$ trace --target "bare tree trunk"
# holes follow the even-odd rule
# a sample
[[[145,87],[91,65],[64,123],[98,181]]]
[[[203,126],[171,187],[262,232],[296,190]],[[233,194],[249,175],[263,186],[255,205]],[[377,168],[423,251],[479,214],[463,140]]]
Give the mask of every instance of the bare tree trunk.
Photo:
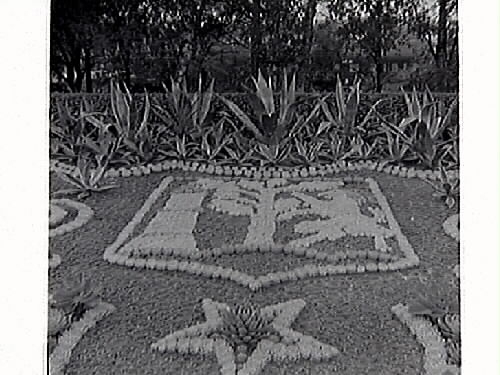
[[[251,67],[251,71],[252,75],[256,76],[260,67],[260,62],[262,50],[262,30],[261,19],[260,14],[262,10],[261,7],[261,0],[254,0],[252,10],[252,21],[251,44],[250,53]]]
[[[383,37],[383,27],[382,23],[383,7],[382,2],[379,0],[376,4],[376,13],[378,17],[376,25],[378,39],[377,40],[376,50],[374,51],[375,59],[375,80],[376,92],[381,92],[383,88],[382,76],[384,72],[384,68],[382,59],[384,55],[384,52],[381,38]]]
[[[382,79],[384,71],[382,60],[381,62],[379,58],[379,61],[376,62],[375,67],[375,84],[376,92],[381,92],[383,88],[383,83]]]
[[[84,63],[85,77],[86,91],[90,93],[93,92],[92,81],[92,66],[91,53],[90,48],[86,48],[84,52]]]
[[[314,19],[316,14],[317,4],[317,0],[309,0],[306,6],[305,12],[304,29],[305,27],[304,40],[304,59],[302,64],[301,69],[304,73],[304,77],[303,82],[304,90],[309,91],[311,84],[310,70],[312,61],[312,50],[314,39]]]
[[[71,91],[74,92],[76,91],[74,83],[75,81],[75,70],[73,65],[72,60],[71,60],[66,63],[66,71],[67,69],[66,76],[66,82]]]
[[[439,0],[439,8],[438,31],[438,38],[437,42],[436,51],[437,62],[438,68],[442,68],[446,66],[447,58],[447,41],[448,37],[447,32],[447,24],[448,12],[447,10],[448,0]]]
[[[78,68],[76,72],[75,88],[77,92],[81,92],[82,90],[83,83],[84,73],[80,68],[80,66],[78,66]]]

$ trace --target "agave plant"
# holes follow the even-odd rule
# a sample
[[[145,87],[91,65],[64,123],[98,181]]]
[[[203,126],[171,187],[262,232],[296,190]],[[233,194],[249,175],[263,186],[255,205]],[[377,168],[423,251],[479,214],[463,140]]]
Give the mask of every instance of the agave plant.
[[[451,141],[451,143],[448,147],[447,153],[443,156],[442,163],[445,164],[447,169],[454,169],[459,167],[459,138],[458,134],[459,130],[458,124],[448,127],[448,136]]]
[[[57,309],[63,312],[70,322],[79,320],[85,312],[95,307],[100,301],[99,292],[97,289],[93,288],[89,281],[80,274],[76,280],[67,280],[64,286],[58,291],[53,294],[51,304],[51,308]]]
[[[379,119],[382,120],[382,125],[392,133],[401,137],[402,141],[408,145],[425,167],[433,169],[439,165],[450,149],[449,145],[454,139],[443,140],[443,133],[450,126],[453,113],[457,105],[458,99],[456,97],[446,110],[441,102],[436,101],[429,90],[425,91],[421,102],[415,89],[414,89],[411,96],[403,91],[404,98],[407,105],[407,116],[398,124],[388,121],[379,115]]]
[[[124,141],[133,142],[138,135],[144,132],[148,125],[151,105],[146,90],[142,116],[137,110],[138,104],[134,101],[132,96],[125,84],[122,91],[118,82],[112,80],[111,83],[110,93],[111,97],[111,108],[114,122],[113,125],[117,132],[119,137],[123,139]]]
[[[48,336],[57,336],[63,332],[69,327],[70,323],[67,315],[60,309],[49,306],[48,313]]]
[[[290,152],[290,139],[298,129],[308,124],[316,118],[321,105],[320,100],[307,116],[297,112],[298,102],[296,92],[295,74],[289,85],[286,70],[284,74],[283,83],[279,96],[279,105],[275,101],[275,93],[270,76],[267,83],[260,70],[257,79],[252,78],[256,91],[249,91],[250,104],[253,113],[247,114],[234,102],[220,95],[221,101],[225,104],[244,126],[252,132],[257,142],[256,151],[267,163],[276,164],[287,158]]]
[[[60,309],[49,306],[48,313],[48,350],[51,354],[57,343],[59,338],[63,333],[69,327],[71,323],[66,314]]]
[[[223,153],[223,152],[228,146],[230,144],[234,142],[233,136],[233,132],[229,132],[226,125],[224,124],[231,123],[226,117],[222,117],[214,126],[210,128],[203,132],[201,139],[201,143],[200,147],[202,160],[212,162]]]
[[[167,147],[164,149],[157,149],[158,153],[167,157],[181,160],[185,161],[195,157],[199,147],[199,144],[190,138],[191,137],[187,134],[178,135],[169,130],[168,134],[169,136],[166,142]]]
[[[224,337],[235,350],[242,347],[246,348],[246,354],[251,353],[262,339],[271,337],[278,338],[280,337],[279,333],[272,327],[272,320],[262,316],[259,309],[251,305],[246,306],[242,305],[241,305],[221,311],[221,321],[219,325],[214,331],[212,335]]]
[[[301,164],[308,166],[316,163],[319,157],[319,153],[324,144],[324,140],[319,140],[307,142],[296,138],[295,140],[294,149],[295,153],[294,158]]]
[[[441,166],[440,169],[440,176],[439,181],[435,183],[427,179],[424,180],[433,187],[435,191],[433,196],[438,198],[442,200],[450,209],[454,207],[459,199],[460,191],[460,181],[459,177],[452,177],[449,172],[447,172],[445,168]]]
[[[82,97],[78,115],[73,115],[70,110],[67,104],[63,104],[59,101],[56,102],[57,112],[57,116],[51,114],[50,134],[51,156],[60,160],[73,164],[77,159],[81,152],[82,144],[86,139],[91,139],[96,136],[98,129],[89,122],[88,117],[98,115],[91,111],[91,105]]]
[[[254,149],[251,147],[249,139],[248,139],[241,134],[241,130],[238,130],[232,134],[232,138],[230,144],[226,145],[225,150],[228,156],[227,160],[232,164],[235,164],[239,166],[251,166],[253,161],[255,161],[254,153]]]
[[[292,158],[301,164],[311,165],[317,162],[320,156],[322,150],[325,144],[325,140],[321,138],[328,128],[330,126],[326,123],[322,123],[317,126],[312,126],[312,124],[303,127],[301,132],[297,134],[294,140],[294,146],[292,156]]]
[[[395,164],[399,164],[406,161],[410,161],[410,146],[402,141],[400,135],[396,134],[396,135],[386,130],[385,132],[386,138],[386,145],[385,149],[387,153],[387,160]]]
[[[117,82],[111,81],[111,108],[113,116],[113,123],[110,124],[117,136],[119,148],[117,148],[119,155],[117,158],[119,162],[128,165],[135,165],[139,163],[145,164],[153,161],[157,156],[157,150],[166,144],[164,141],[166,129],[158,124],[155,125],[150,122],[151,106],[148,93],[145,90],[144,97],[144,102],[141,112],[139,103],[135,101],[125,85],[123,91]],[[104,124],[91,117],[97,126]]]
[[[358,134],[354,138],[351,142],[350,147],[348,154],[349,158],[355,160],[368,160],[373,158],[376,153],[378,149],[378,140],[376,137],[371,143],[365,140]]]
[[[337,83],[334,101],[325,100],[321,101],[321,109],[326,120],[322,123],[328,131],[330,140],[329,144],[331,155],[326,157],[334,161],[347,159],[357,155],[358,158],[370,155],[373,150],[361,137],[366,131],[365,127],[371,118],[373,113],[381,100],[372,105],[367,113],[362,120],[358,122],[360,95],[360,86],[361,82],[357,81],[346,96],[340,77],[337,77]]]
[[[66,195],[77,194],[79,199],[83,199],[89,196],[93,193],[107,191],[117,186],[113,184],[101,184],[108,166],[109,158],[104,156],[95,158],[96,160],[96,165],[95,169],[91,159],[87,157],[79,156],[76,168],[74,172],[62,171],[56,171],[58,177],[67,183],[73,186],[73,188],[60,190],[56,192],[56,195]]]
[[[185,82],[177,82],[171,78],[171,90],[164,85],[166,93],[166,101],[165,105],[156,104],[154,107],[155,114],[160,118],[167,127],[172,129],[175,135],[179,137],[196,134],[201,135],[206,122],[208,122],[210,109],[214,94],[213,88],[214,84],[213,79],[206,91],[202,90],[202,80],[200,75],[198,88],[197,92],[193,94],[189,93]]]

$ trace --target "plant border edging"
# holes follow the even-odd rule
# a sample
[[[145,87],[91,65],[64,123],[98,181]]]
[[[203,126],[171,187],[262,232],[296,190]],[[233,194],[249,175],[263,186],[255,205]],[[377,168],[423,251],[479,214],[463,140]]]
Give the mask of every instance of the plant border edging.
[[[313,177],[344,172],[370,170],[405,178],[416,178],[434,180],[438,180],[441,172],[437,170],[420,170],[413,167],[408,168],[404,166],[386,166],[384,161],[378,162],[370,161],[348,162],[341,162],[308,167],[293,167],[289,168],[279,167],[247,167],[214,165],[197,161],[187,161],[170,160],[144,166],[121,167],[117,169],[110,169],[105,173],[105,177],[112,178],[138,176],[142,176],[167,171],[199,172],[211,175],[232,177],[241,175],[247,178],[252,178],[263,179],[261,178]],[[51,171],[60,171],[71,173],[75,171],[75,167],[56,161],[51,161],[50,168]],[[456,176],[459,171],[452,171],[451,176]]]

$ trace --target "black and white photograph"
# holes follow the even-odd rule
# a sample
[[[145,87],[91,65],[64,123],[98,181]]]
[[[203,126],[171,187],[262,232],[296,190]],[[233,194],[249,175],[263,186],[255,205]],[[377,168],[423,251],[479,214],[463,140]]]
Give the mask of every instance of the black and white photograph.
[[[41,35],[23,46],[28,61],[35,45],[41,50],[39,103],[35,113],[38,140],[43,146],[37,156],[24,156],[44,182],[13,177],[18,196],[0,192],[14,212],[13,221],[33,216],[40,220],[16,232],[5,225],[5,237],[20,237],[37,257],[22,253],[20,272],[7,257],[3,263],[18,277],[35,267],[41,276],[31,288],[41,306],[30,314],[42,325],[29,332],[35,343],[14,334],[13,349],[36,345],[38,355],[12,354],[6,362],[33,361],[33,369],[14,373],[62,375],[447,375],[489,373],[486,361],[468,355],[468,348],[484,345],[489,354],[499,347],[463,338],[476,326],[463,320],[480,301],[493,299],[462,285],[478,277],[463,266],[479,265],[482,287],[497,286],[498,271],[485,271],[489,262],[499,264],[498,249],[476,249],[489,241],[482,233],[462,238],[462,228],[480,228],[498,238],[498,226],[477,223],[476,219],[498,218],[477,212],[479,205],[462,199],[469,192],[498,215],[498,187],[488,184],[489,174],[498,175],[496,150],[483,143],[471,177],[464,177],[462,157],[466,135],[480,132],[483,139],[498,136],[498,122],[484,123],[485,107],[499,111],[489,95],[476,87],[467,92],[479,102],[464,107],[463,38],[463,0],[47,0],[44,8],[32,8],[27,12],[40,19]],[[25,129],[20,127],[5,139],[16,152],[7,154],[6,165],[32,148],[22,145]],[[20,105],[28,113],[36,91],[27,84],[13,86],[12,93],[30,92]],[[483,85],[498,87],[498,64],[494,76]],[[491,322],[491,336],[498,337],[498,322]],[[24,191],[30,186],[39,192],[38,199]],[[480,184],[462,190],[461,180]],[[497,45],[483,34],[478,42]],[[14,279],[5,278],[4,283],[15,289]],[[19,305],[6,295],[7,306]],[[29,232],[41,228],[40,236]]]

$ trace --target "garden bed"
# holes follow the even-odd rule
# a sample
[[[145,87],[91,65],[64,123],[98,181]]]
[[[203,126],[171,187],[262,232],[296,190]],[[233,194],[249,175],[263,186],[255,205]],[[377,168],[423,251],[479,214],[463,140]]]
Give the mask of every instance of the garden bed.
[[[217,178],[197,173],[177,171],[117,179],[118,188],[91,196],[83,201],[95,214],[87,223],[69,232],[50,238],[50,250],[63,258],[63,264],[50,271],[50,287],[55,288],[68,278],[73,278],[82,272],[97,287],[101,287],[101,298],[116,308],[115,312],[100,321],[97,327],[87,332],[73,350],[66,371],[67,375],[140,373],[148,375],[165,374],[220,374],[220,367],[215,355],[188,354],[154,351],[152,345],[172,333],[206,321],[201,301],[207,299],[230,305],[248,302],[260,308],[301,298],[306,304],[291,325],[291,329],[337,349],[339,354],[327,360],[268,361],[262,374],[328,374],[335,373],[349,375],[388,374],[421,374],[424,369],[424,353],[418,341],[392,314],[391,307],[418,296],[423,291],[431,290],[439,297],[449,301],[458,295],[458,285],[453,282],[453,266],[457,264],[459,256],[457,242],[446,234],[442,225],[457,210],[447,208],[439,199],[432,197],[433,188],[422,180],[404,178],[374,171],[365,170],[332,175],[336,178],[345,175],[374,179],[387,201],[395,221],[419,260],[418,267],[402,270],[349,274],[335,274],[271,284],[254,290],[234,282],[181,272],[122,266],[104,259],[105,252],[117,239],[158,186],[169,176],[178,181],[182,175],[191,181],[203,176],[213,181]],[[197,219],[197,230],[193,231],[198,249],[209,249],[223,243],[244,241],[249,220],[243,216],[228,217],[220,212],[216,215],[201,211]],[[308,258],[295,258],[290,265],[283,265],[282,260],[293,259],[284,253],[278,258],[266,251],[220,257],[220,265],[243,269],[247,273],[260,271],[266,273],[278,267],[298,267]],[[170,193],[169,189],[161,202],[152,202],[149,212],[144,218],[147,224],[167,201]],[[277,243],[292,239],[282,232],[294,226],[295,222],[287,222],[288,227],[278,227],[274,239]],[[64,184],[52,175],[51,192],[65,188]],[[366,245],[361,238],[349,239],[352,248]],[[176,182],[175,189],[183,186],[185,182]],[[146,225],[134,232],[141,233]],[[338,248],[348,245],[338,242]],[[211,224],[217,230],[210,232]]]

